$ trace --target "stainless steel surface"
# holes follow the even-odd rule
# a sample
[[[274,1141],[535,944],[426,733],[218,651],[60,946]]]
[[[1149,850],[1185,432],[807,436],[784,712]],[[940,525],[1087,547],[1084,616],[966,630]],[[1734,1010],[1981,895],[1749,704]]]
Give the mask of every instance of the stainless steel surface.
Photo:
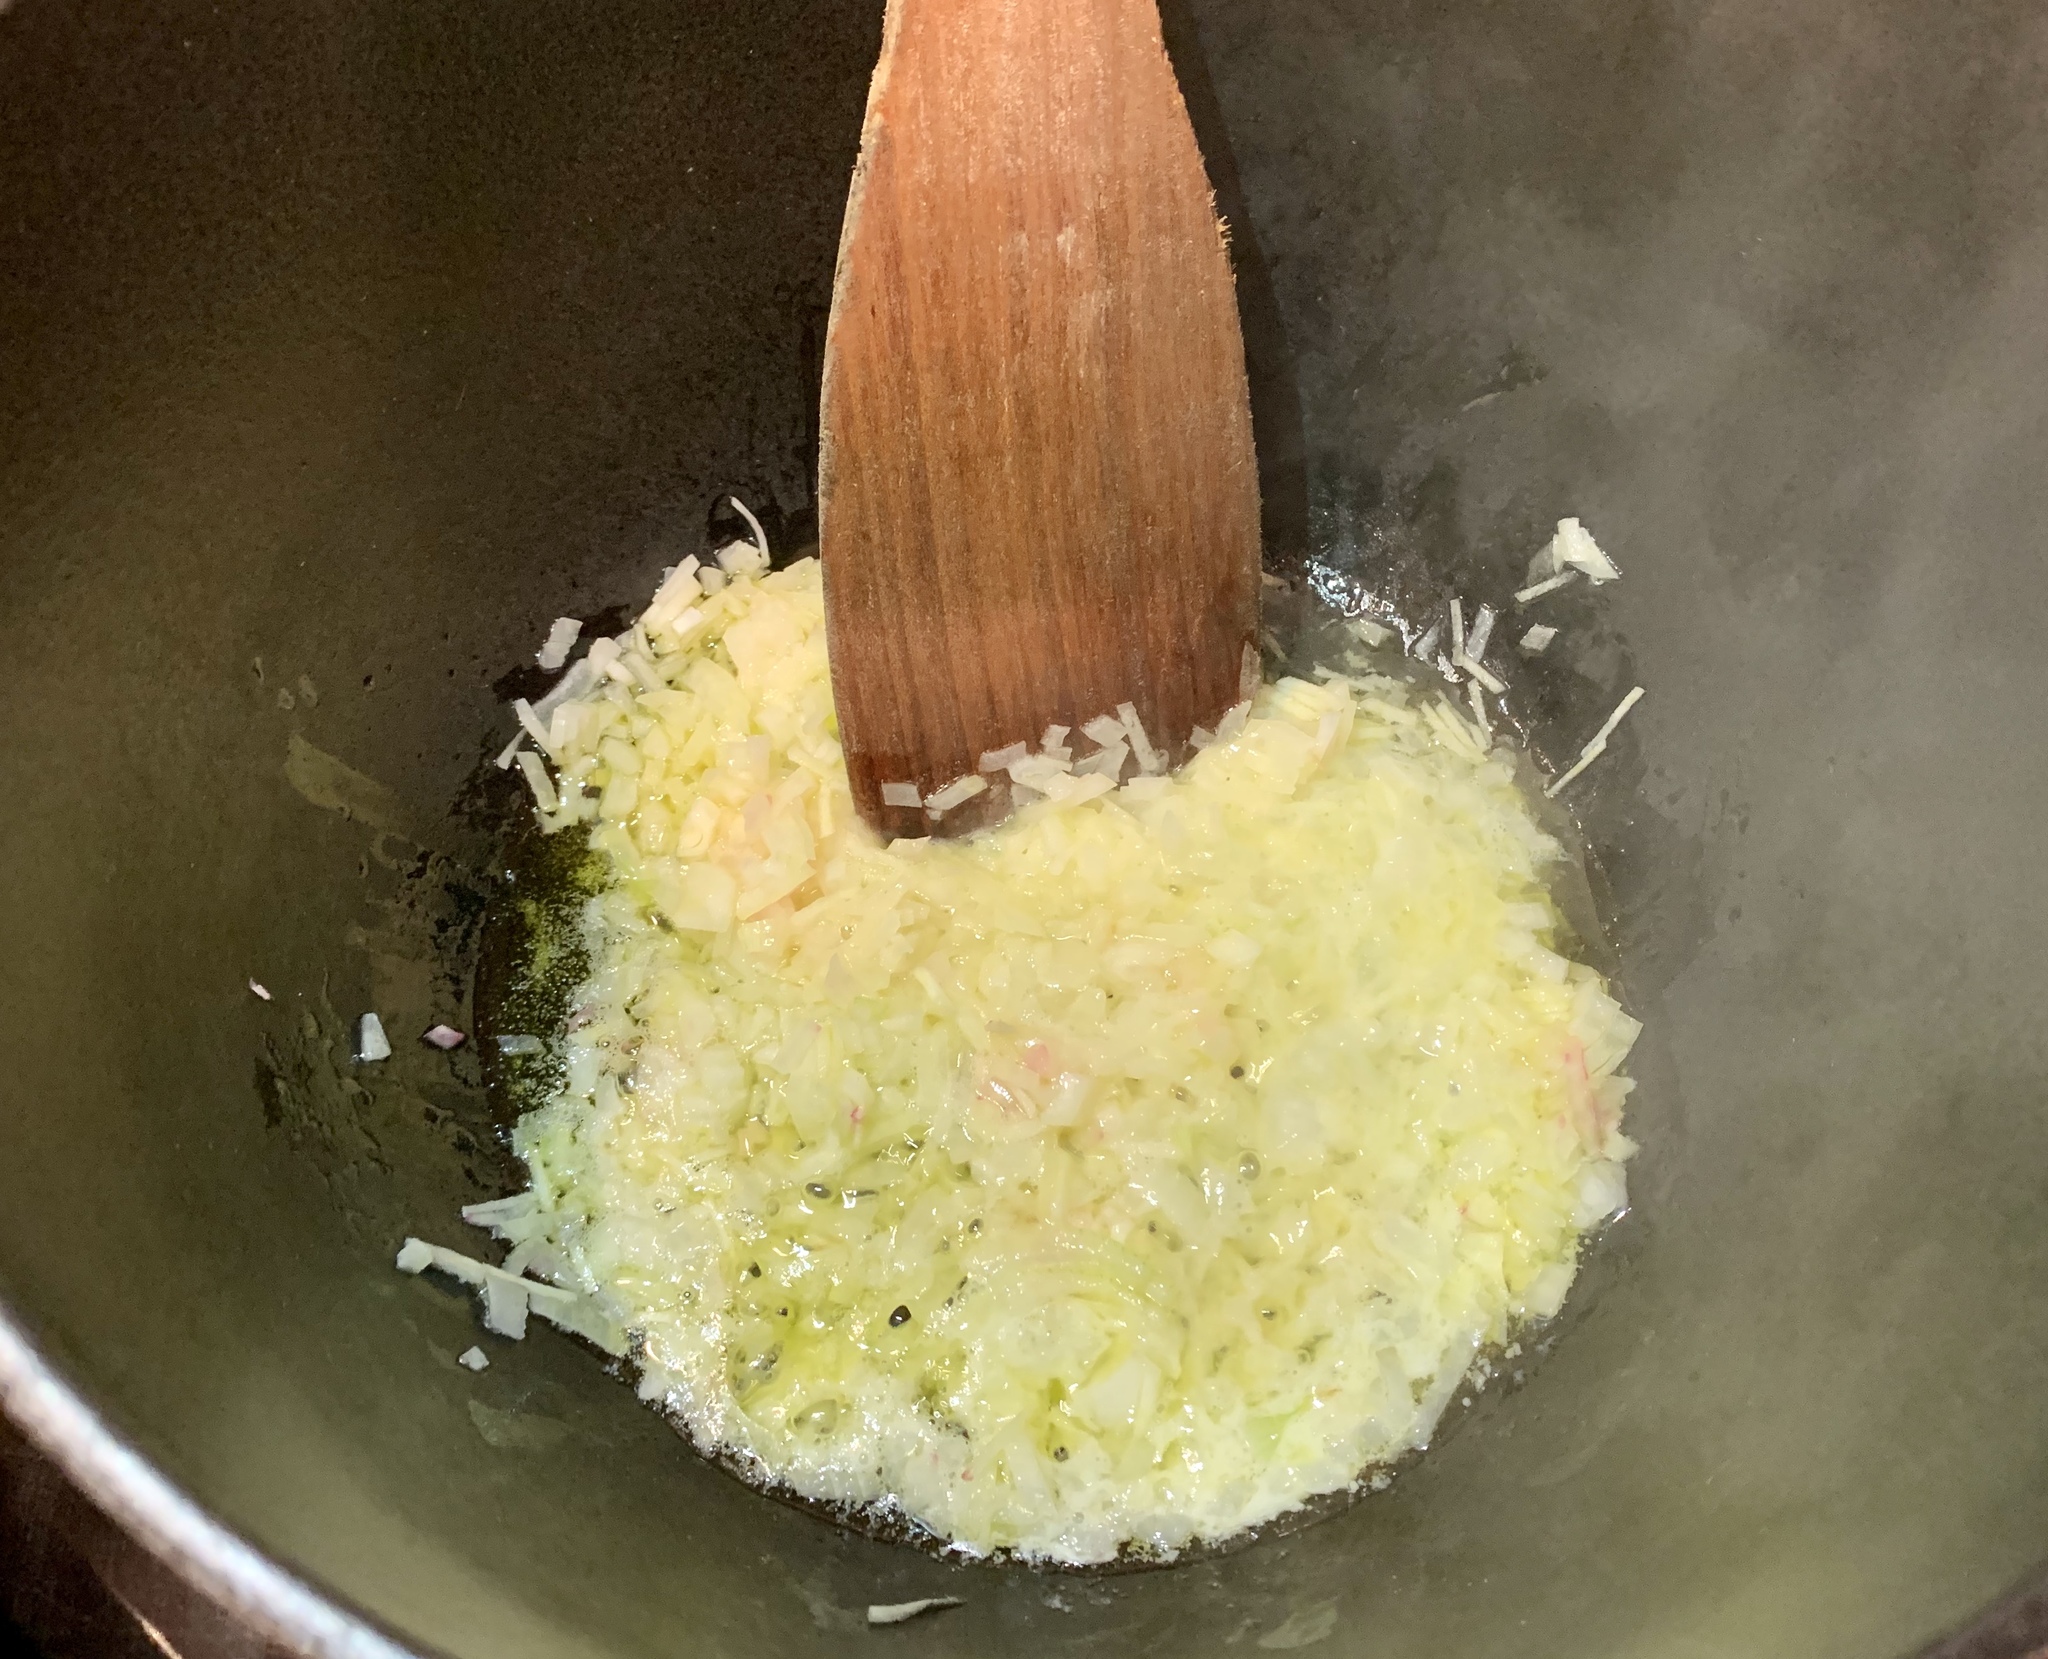
[[[1958,1626],[2048,1555],[2048,1131],[2043,1085],[2041,541],[2048,487],[2048,13],[2025,3],[1365,4],[1363,0],[1200,0],[1168,10],[1177,58],[1237,228],[1273,558],[1360,582],[1500,597],[1559,514],[1581,514],[1625,567],[1619,588],[1559,605],[1556,661],[1518,674],[1545,753],[1566,757],[1629,683],[1651,688],[1585,804],[1627,982],[1652,1031],[1641,1063],[1639,1209],[1523,1388],[1495,1394],[1395,1489],[1313,1529],[1185,1570],[1099,1581],[957,1567],[833,1533],[708,1469],[581,1354],[543,1332],[475,1378],[452,1363],[476,1332],[463,1300],[387,1270],[405,1230],[457,1242],[454,1207],[504,1179],[468,1062],[414,1049],[408,1031],[464,1011],[441,967],[489,887],[485,833],[448,803],[504,730],[493,685],[555,616],[634,601],[734,488],[804,535],[817,335],[879,9],[838,0],[695,4],[21,0],[0,17],[0,746],[11,903],[1,915],[0,1298],[34,1350],[5,1349],[10,1402],[35,1366],[54,1369],[39,1432],[121,1512],[338,1653],[374,1640],[468,1656],[832,1653],[859,1639],[865,1602],[952,1592],[966,1607],[886,1635],[911,1653],[1292,1651],[1388,1659],[1516,1653],[1594,1659],[1885,1659]],[[350,1071],[344,1022],[374,1004],[402,1041],[390,1067]],[[345,1611],[290,1598],[266,1558]]]

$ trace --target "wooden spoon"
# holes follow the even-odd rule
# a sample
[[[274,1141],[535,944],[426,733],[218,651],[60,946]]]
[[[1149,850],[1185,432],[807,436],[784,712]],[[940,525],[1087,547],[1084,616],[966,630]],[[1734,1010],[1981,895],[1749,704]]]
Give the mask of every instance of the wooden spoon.
[[[1163,46],[1154,0],[890,0],[840,247],[824,360],[819,531],[834,691],[855,805],[885,835],[959,833],[1008,810],[1008,779],[943,817],[883,803],[884,784],[914,784],[923,797],[976,770],[982,754],[1133,705],[1152,743],[1171,761],[1255,685],[1260,507],[1241,336],[1225,239],[1188,117]]]

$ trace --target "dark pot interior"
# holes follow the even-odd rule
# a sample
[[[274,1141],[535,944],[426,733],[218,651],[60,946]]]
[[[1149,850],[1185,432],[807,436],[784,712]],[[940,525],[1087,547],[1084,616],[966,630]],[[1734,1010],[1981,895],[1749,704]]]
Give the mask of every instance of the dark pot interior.
[[[1502,597],[1559,515],[1583,515],[1627,572],[1618,588],[1560,603],[1557,660],[1520,677],[1542,752],[1567,759],[1621,689],[1650,687],[1584,805],[1627,987],[1646,1020],[1636,1210],[1575,1297],[1553,1348],[1387,1492],[1313,1527],[1187,1568],[1107,1579],[958,1566],[835,1531],[708,1468],[581,1351],[544,1330],[475,1379],[452,1364],[477,1331],[464,1299],[388,1269],[405,1232],[462,1243],[454,1209],[506,1180],[471,1057],[414,1048],[413,1030],[470,1015],[463,971],[490,868],[489,812],[451,803],[509,730],[493,683],[531,653],[549,618],[637,602],[736,489],[791,543],[809,534],[818,337],[881,7],[872,0],[455,5],[442,0],[20,0],[0,21],[0,766],[5,766],[0,1291],[15,1326],[119,1435],[259,1551],[410,1647],[471,1656],[831,1653],[858,1639],[927,1655],[1317,1649],[1321,1655],[1882,1659],[1963,1621],[2048,1553],[2048,1141],[2043,1048],[2041,540],[2048,498],[2048,14],[2025,1],[1749,0],[1696,4],[1169,0],[1169,35],[1237,239],[1275,565],[1318,559],[1330,586]],[[375,1005],[400,1041],[390,1065],[351,1070],[344,1022]],[[930,1593],[967,1605],[870,1639],[861,1608]],[[307,1632],[261,1572],[235,1592]]]

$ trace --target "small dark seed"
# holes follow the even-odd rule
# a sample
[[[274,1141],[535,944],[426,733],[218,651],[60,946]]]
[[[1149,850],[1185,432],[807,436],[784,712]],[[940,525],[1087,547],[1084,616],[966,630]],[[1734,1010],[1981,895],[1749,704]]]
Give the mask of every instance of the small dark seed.
[[[1260,1310],[1261,1317],[1269,1321],[1277,1317],[1276,1309],[1268,1308],[1264,1308]]]
[[[1242,1178],[1249,1181],[1257,1179],[1261,1172],[1261,1163],[1254,1153],[1246,1152],[1241,1158],[1239,1167]]]
[[[1068,1460],[1069,1454],[1068,1449],[1063,1446],[1055,1448],[1053,1454],[1055,1460],[1062,1462]]]
[[[813,1182],[807,1185],[806,1190],[811,1196],[822,1199],[830,1196],[830,1191],[824,1184]]]
[[[969,1230],[972,1235],[979,1235],[982,1231],[983,1225],[981,1219],[977,1218],[971,1221],[969,1225]]]
[[[748,1276],[756,1278],[761,1277],[761,1269],[758,1262],[748,1264],[747,1272]]]
[[[1241,1065],[1236,1065],[1231,1068],[1230,1075],[1235,1079],[1242,1079],[1245,1074],[1245,1068]]]
[[[889,1322],[892,1327],[899,1327],[909,1321],[912,1317],[911,1312],[907,1305],[898,1305],[889,1316]]]
[[[789,1311],[786,1307],[777,1309],[778,1317],[787,1317]]]

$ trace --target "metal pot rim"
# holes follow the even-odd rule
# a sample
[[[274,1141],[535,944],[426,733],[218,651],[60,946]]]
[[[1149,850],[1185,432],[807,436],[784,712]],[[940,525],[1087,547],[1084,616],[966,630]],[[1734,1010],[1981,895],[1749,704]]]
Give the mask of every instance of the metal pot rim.
[[[414,1659],[414,1654],[268,1558],[218,1521],[119,1436],[35,1348],[4,1306],[0,1306],[0,1410],[96,1505],[182,1577],[235,1616],[275,1640],[314,1659]]]

